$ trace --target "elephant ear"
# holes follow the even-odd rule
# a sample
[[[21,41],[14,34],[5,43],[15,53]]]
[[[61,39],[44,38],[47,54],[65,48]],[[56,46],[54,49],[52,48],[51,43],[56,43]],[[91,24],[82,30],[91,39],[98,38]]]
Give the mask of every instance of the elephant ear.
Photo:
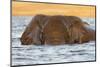
[[[86,23],[82,23],[84,22],[78,17],[74,16],[64,16],[64,22],[63,22],[66,27],[67,33],[68,31],[68,35],[69,37],[71,42],[73,42],[78,39],[80,42],[80,37],[87,33],[87,31],[86,26],[85,28]]]
[[[82,21],[79,17],[73,16],[64,16],[62,17],[63,21],[62,19],[64,26],[65,24],[66,30],[68,33],[70,37],[70,30],[74,27],[72,26],[79,28],[84,28],[83,23],[82,25]]]
[[[39,42],[40,31],[40,27],[41,29],[44,22],[42,21],[46,20],[46,17],[48,16],[43,15],[39,15],[41,14],[37,15],[34,17],[33,17],[31,21],[26,28],[20,39],[22,44],[26,44],[39,43],[40,41]]]

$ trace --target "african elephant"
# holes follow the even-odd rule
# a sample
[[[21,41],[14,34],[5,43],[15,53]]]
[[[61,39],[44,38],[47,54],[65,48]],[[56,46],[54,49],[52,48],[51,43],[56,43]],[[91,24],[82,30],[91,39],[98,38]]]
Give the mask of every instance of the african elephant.
[[[57,45],[64,44],[70,44],[79,43],[83,43],[93,40],[95,40],[95,31],[91,29],[89,29],[87,28],[85,23],[78,17],[74,16],[69,16],[57,15],[51,16],[39,14],[40,15],[37,15],[33,18],[32,19],[30,23],[26,28],[20,39],[22,44],[24,45],[35,44],[39,45],[42,44],[40,45],[47,44]]]

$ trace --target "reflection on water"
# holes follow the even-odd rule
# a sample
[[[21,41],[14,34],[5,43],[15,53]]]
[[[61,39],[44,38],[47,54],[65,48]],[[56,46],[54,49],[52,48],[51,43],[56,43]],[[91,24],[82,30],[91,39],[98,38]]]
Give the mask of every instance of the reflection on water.
[[[48,45],[44,46],[39,46],[31,45],[27,46],[23,45],[25,46],[21,45],[21,44],[19,39],[26,26],[27,26],[29,22],[32,18],[32,16],[13,16],[12,19],[12,65],[20,65],[39,64],[54,63],[68,62],[83,61],[95,61],[95,42],[92,41],[92,42],[81,44],[67,45],[65,44],[57,46],[52,46]],[[88,22],[91,26],[90,27],[94,29],[95,29],[95,19],[91,18],[82,18],[83,20]]]

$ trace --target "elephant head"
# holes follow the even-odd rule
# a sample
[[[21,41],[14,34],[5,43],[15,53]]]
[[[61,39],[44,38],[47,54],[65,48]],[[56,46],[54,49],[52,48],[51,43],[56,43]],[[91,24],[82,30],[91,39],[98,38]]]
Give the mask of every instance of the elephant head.
[[[78,43],[82,43],[87,42],[91,40],[96,40],[94,39],[95,37],[95,33],[94,35],[95,31],[91,29],[89,29],[85,26],[89,24],[83,22],[79,17],[73,16],[67,16],[57,15],[53,16],[43,15],[39,14],[41,15],[36,15],[36,16],[32,18],[32,20],[25,30],[21,37],[21,39],[20,39],[22,44],[27,44],[25,45],[32,44],[50,44],[54,45],[67,44]],[[89,35],[91,36],[88,36]]]

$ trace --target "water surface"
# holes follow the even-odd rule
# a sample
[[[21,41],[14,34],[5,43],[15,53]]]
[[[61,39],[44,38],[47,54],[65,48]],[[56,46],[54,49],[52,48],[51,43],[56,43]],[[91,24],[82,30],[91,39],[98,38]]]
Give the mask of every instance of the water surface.
[[[21,45],[19,38],[20,38],[22,34],[26,27],[29,23],[32,18],[32,16],[13,16],[12,19],[12,65],[22,65],[37,64],[42,64],[53,63],[72,62],[88,61],[95,61],[95,42],[93,41],[87,43],[81,44],[77,44],[71,45],[65,44],[57,46],[49,46],[51,45],[42,46],[28,45],[30,46]],[[91,26],[89,27],[95,29],[95,19],[93,18],[82,18],[84,22],[85,21],[88,22]]]

